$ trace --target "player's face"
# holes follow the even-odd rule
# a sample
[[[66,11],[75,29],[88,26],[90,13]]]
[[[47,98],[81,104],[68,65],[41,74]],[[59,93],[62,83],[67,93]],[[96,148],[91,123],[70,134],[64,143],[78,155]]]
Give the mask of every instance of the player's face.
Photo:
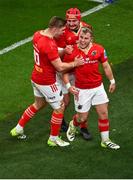
[[[68,27],[71,31],[79,29],[80,23],[81,22],[77,19],[67,19],[67,25]]]
[[[65,27],[61,27],[63,28],[57,28],[56,30],[55,37],[58,37],[64,33],[65,29]]]
[[[92,38],[90,33],[86,33],[86,34],[81,31],[79,37],[79,47],[83,49],[87,48],[88,47],[90,43]]]

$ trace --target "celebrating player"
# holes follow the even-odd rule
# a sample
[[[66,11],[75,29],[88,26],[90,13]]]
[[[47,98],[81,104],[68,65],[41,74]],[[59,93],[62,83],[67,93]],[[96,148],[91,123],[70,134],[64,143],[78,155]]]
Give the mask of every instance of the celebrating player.
[[[67,132],[67,136],[69,141],[73,141],[75,138],[76,127],[77,127],[84,122],[86,122],[89,115],[89,111],[92,105],[95,106],[97,114],[98,114],[98,127],[100,132],[101,138],[101,146],[106,148],[107,147],[111,149],[118,149],[121,147],[120,146],[112,142],[109,137],[109,130],[108,107],[108,98],[106,92],[105,92],[102,80],[102,76],[99,70],[99,64],[101,63],[102,66],[106,76],[109,79],[110,83],[109,88],[109,92],[112,93],[114,92],[116,87],[115,82],[111,68],[108,62],[108,59],[105,50],[101,45],[94,43],[93,42],[93,35],[92,30],[86,27],[82,27],[81,30],[79,37],[79,42],[76,46],[75,44],[72,54],[68,55],[67,56],[66,54],[64,58],[65,62],[72,62],[74,58],[78,56],[83,58],[84,60],[84,65],[80,67],[76,67],[74,70],[75,76],[75,86],[71,86],[70,81],[69,83],[68,73],[64,75],[64,81],[70,92],[71,92],[76,95],[75,96],[75,109],[77,113],[73,116],[73,120],[71,121],[70,122],[69,127]]]
[[[60,36],[60,38],[56,38],[56,42],[61,52],[62,50],[64,54],[65,53],[71,53],[73,48],[73,45],[77,43],[79,38],[79,34],[81,29],[81,27],[88,27],[92,29],[92,26],[88,24],[84,23],[86,22],[81,21],[81,13],[79,9],[75,8],[71,8],[66,11],[66,20],[67,22],[65,30],[63,34],[63,35]],[[80,130],[81,134],[85,140],[89,140],[92,139],[92,135],[90,133],[87,128],[87,122],[80,124]],[[70,99],[70,95],[66,87],[63,82],[62,86],[62,90],[63,90],[65,106],[67,107],[69,105]],[[62,128],[65,132],[67,129],[67,124],[63,118],[62,127]],[[75,75],[71,74],[70,79],[71,83],[75,84],[74,83],[74,76]],[[62,48],[64,49],[61,49]]]
[[[60,139],[59,135],[60,127],[62,122],[64,110],[64,106],[63,97],[60,84],[59,85],[56,81],[56,71],[61,71],[73,68],[74,67],[83,64],[83,60],[80,58],[76,58],[74,62],[70,63],[63,63],[60,58],[58,53],[58,49],[56,44],[54,38],[62,34],[63,33],[65,28],[66,22],[65,20],[59,17],[53,16],[49,22],[49,24],[48,28],[44,30],[38,31],[34,34],[33,40],[34,54],[34,58],[35,62],[33,71],[32,72],[31,80],[33,88],[35,100],[35,102],[28,107],[24,112],[15,128],[13,128],[10,132],[12,136],[16,136],[21,139],[26,137],[24,134],[24,128],[27,122],[42,108],[48,103],[50,104],[53,109],[53,111],[51,119],[51,127],[50,136],[47,142],[49,146],[68,146],[70,142],[66,142],[61,139]]]

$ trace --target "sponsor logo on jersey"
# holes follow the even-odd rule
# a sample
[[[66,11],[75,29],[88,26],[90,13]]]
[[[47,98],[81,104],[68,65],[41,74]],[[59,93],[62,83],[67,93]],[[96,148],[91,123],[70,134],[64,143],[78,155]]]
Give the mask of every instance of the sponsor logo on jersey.
[[[85,64],[91,64],[98,63],[98,60],[91,60],[88,58],[83,59],[85,60]]]

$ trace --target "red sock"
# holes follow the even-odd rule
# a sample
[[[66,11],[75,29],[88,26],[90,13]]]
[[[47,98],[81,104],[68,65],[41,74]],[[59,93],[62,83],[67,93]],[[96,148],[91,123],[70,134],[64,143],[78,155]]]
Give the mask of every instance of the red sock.
[[[80,122],[78,122],[78,118],[76,113],[73,117],[73,122],[74,126],[79,126],[80,124]]]
[[[99,119],[98,122],[98,127],[100,132],[107,131],[109,131],[109,120],[107,119]]]
[[[87,128],[87,121],[85,121],[83,122],[80,123],[80,128]]]
[[[62,120],[64,115],[62,113],[58,114],[57,114],[53,112],[51,119],[51,128],[50,135],[54,136],[58,136],[60,131]]]
[[[30,106],[25,110],[18,123],[19,123],[20,126],[24,127],[29,120],[35,115],[38,110],[32,105]]]

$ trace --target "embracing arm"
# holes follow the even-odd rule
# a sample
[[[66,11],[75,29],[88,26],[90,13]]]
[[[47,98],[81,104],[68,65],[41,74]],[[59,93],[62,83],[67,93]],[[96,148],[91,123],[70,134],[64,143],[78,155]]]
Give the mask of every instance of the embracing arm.
[[[76,67],[84,64],[84,61],[82,57],[76,57],[74,61],[69,63],[62,62],[60,58],[58,58],[53,61],[51,61],[52,65],[54,66],[57,71],[61,72],[65,70],[69,70]]]

